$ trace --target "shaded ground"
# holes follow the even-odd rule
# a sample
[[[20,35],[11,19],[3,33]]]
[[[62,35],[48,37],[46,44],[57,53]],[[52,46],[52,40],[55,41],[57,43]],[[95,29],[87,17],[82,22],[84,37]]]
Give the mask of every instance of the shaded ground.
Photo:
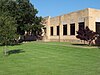
[[[10,50],[7,52],[9,55],[14,54],[26,52],[21,49],[17,49],[15,50]]]

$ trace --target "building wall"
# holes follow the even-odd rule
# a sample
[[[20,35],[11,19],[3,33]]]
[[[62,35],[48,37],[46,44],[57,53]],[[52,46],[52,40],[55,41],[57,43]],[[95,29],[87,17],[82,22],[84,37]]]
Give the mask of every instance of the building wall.
[[[91,30],[96,31],[95,22],[100,22],[100,10],[93,9],[89,8],[82,10],[74,12],[73,12],[59,16],[53,17],[52,18],[49,16],[45,18],[44,17],[45,21],[46,32],[44,37],[46,38],[46,41],[69,41],[76,42],[74,41],[78,42],[80,40],[76,38],[76,34],[77,36],[76,31],[80,30],[79,29],[79,24],[80,22],[84,22],[85,26],[88,26]],[[71,34],[70,31],[70,24],[72,24],[75,23],[75,35],[69,35]],[[63,25],[64,25],[67,24],[67,35],[63,35]],[[53,36],[50,35],[51,31],[50,32],[50,27],[53,27]],[[55,27],[59,26],[60,27],[59,34],[58,36],[57,34],[57,28]]]

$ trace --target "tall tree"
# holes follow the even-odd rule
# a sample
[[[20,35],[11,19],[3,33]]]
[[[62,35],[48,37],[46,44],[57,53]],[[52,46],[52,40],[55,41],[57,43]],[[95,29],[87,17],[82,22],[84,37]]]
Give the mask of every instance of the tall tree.
[[[43,27],[42,22],[41,24],[42,18],[43,17],[37,17],[36,13],[37,14],[38,13],[37,9],[34,8],[34,5],[31,4],[29,0],[0,0],[0,44],[4,44],[6,46],[12,43],[13,43],[16,38],[17,34],[24,35],[25,33],[25,31],[30,32],[32,33],[30,34],[36,35],[36,36],[41,34],[41,27]]]
[[[16,29],[17,31],[16,25],[17,27],[15,20],[14,22],[14,18],[5,14],[1,14],[3,15],[0,15],[0,43],[1,45],[5,45],[5,47],[4,52],[6,56],[7,52],[6,46],[13,44],[15,41],[15,39],[17,39]]]
[[[7,8],[8,6],[8,10],[11,14],[12,12],[11,16],[15,17],[16,20],[18,25],[17,28],[18,33],[22,35],[24,35],[25,31],[30,32],[31,30],[32,34],[37,35],[38,35],[37,32],[40,33],[41,31],[41,27],[43,27],[42,23],[41,25],[42,17],[37,17],[36,13],[37,14],[38,13],[37,9],[34,8],[34,5],[31,4],[29,0],[15,0],[17,1],[9,2],[8,2],[7,6],[8,4]]]
[[[38,17],[36,14],[38,13],[37,9],[34,8],[34,5],[31,4],[29,0],[0,0],[1,3],[0,4],[1,10],[4,12],[8,12],[11,17],[14,17],[17,23],[17,33],[21,35],[24,35],[25,33],[25,31],[30,32],[31,32],[32,35],[39,36],[42,34],[41,31],[41,27],[43,27],[42,22],[41,24],[42,20],[42,17]]]

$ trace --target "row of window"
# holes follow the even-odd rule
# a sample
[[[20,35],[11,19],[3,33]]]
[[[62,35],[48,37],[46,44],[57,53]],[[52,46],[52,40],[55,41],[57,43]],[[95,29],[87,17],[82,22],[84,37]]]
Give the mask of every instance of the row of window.
[[[71,24],[70,25],[70,35],[75,35],[75,23]],[[67,35],[67,24],[66,24],[64,25],[63,26],[63,35]],[[82,23],[79,23],[79,30],[83,28],[84,28],[84,22],[80,22]],[[56,28],[56,33],[57,31],[56,35],[59,35],[60,29],[60,27],[58,25]],[[53,27],[50,27],[50,33],[52,37],[53,35],[53,31],[54,33]]]
[[[57,35],[59,35],[59,29],[60,29],[58,25],[57,27]],[[53,35],[53,27],[51,27],[50,31],[51,29],[51,35]]]

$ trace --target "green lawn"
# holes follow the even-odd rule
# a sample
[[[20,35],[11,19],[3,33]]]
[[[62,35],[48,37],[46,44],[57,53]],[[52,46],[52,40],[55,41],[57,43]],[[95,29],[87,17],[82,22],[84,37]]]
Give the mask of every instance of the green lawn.
[[[63,43],[51,42],[47,43],[37,42],[32,42],[28,43],[25,43],[23,44],[10,47],[8,48],[11,50],[13,50],[11,54],[8,56],[3,56],[2,52],[3,47],[0,47],[0,75],[100,75],[100,49],[98,48],[82,48],[66,46],[64,45],[70,45],[67,43]],[[16,53],[14,53],[14,50],[16,50]]]

